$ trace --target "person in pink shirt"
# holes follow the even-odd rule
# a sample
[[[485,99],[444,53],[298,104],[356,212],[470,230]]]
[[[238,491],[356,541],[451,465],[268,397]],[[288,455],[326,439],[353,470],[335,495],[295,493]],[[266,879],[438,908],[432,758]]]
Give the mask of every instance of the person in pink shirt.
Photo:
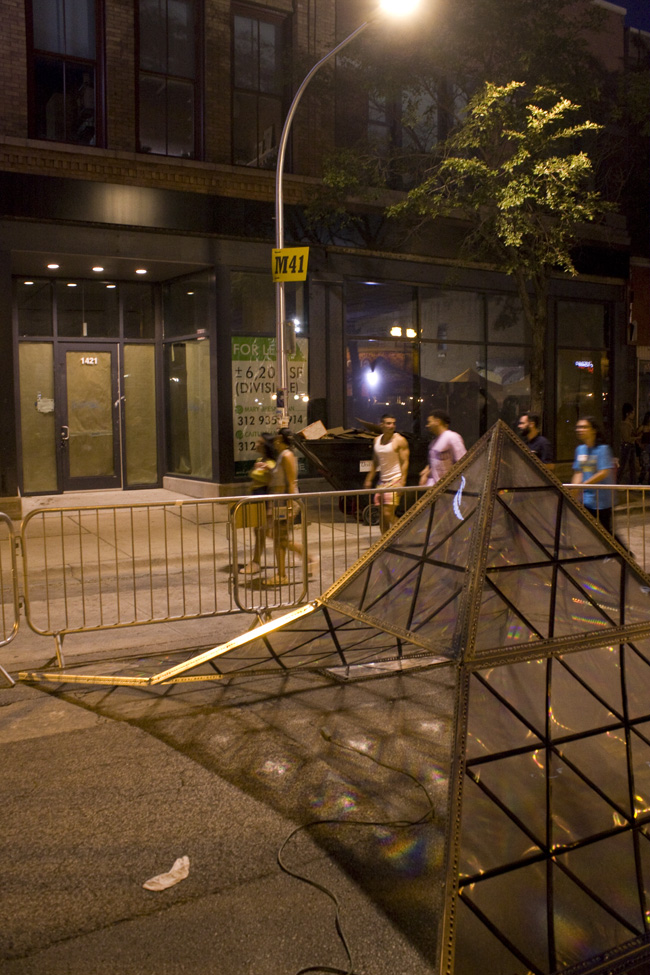
[[[428,416],[426,425],[428,432],[433,436],[428,449],[428,464],[420,473],[419,485],[432,486],[444,476],[451,468],[467,451],[462,437],[457,433],[449,429],[450,423],[450,416],[446,411],[437,409],[431,411]]]

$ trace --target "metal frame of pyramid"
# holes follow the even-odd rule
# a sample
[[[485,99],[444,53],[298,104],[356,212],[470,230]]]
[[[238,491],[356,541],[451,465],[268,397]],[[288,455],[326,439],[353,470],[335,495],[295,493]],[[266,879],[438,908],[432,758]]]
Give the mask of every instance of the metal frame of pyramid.
[[[438,971],[447,975],[553,975],[597,975],[619,972],[650,958],[650,580],[612,536],[603,529],[501,421],[329,590],[313,603],[160,672],[95,676],[85,673],[21,674],[21,679],[152,685],[302,669],[316,670],[338,679],[378,677],[415,667],[442,668],[453,674],[455,725],[445,772],[449,775],[444,912],[439,921]]]

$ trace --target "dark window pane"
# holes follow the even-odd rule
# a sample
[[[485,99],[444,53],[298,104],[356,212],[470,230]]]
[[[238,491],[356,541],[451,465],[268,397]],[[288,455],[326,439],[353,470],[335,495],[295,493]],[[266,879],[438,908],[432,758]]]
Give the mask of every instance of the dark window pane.
[[[60,53],[65,53],[64,17],[63,10],[63,0],[32,0],[33,22],[33,42],[36,49]]]
[[[487,310],[488,342],[519,342],[527,344],[531,342],[530,328],[524,317],[520,302],[517,297],[508,295],[492,295],[487,297]]]
[[[59,336],[72,337],[92,337],[99,338],[119,336],[119,324],[117,300],[117,289],[111,289],[101,282],[76,282],[56,281],[55,288],[57,311],[57,327]]]
[[[131,283],[120,284],[120,293],[123,304],[123,329],[125,338],[153,339],[155,335],[155,322],[154,317],[153,294],[151,286]]]
[[[140,0],[139,17],[140,68],[163,73],[167,73],[167,37],[166,0]]]
[[[42,58],[34,58],[35,100],[35,138],[65,141],[64,81],[64,61]]]
[[[259,90],[266,93],[278,95],[282,93],[282,78],[280,60],[280,31],[278,25],[260,21],[259,26]]]
[[[236,87],[258,90],[258,44],[257,21],[245,17],[235,16],[233,29],[234,37],[234,83]]]
[[[95,0],[65,0],[65,53],[70,56],[95,59]]]
[[[235,92],[233,100],[233,163],[240,165],[257,165],[257,96]]]
[[[163,294],[164,336],[207,335],[209,327],[211,279],[209,272],[200,273],[168,282],[164,285]]]
[[[591,348],[604,348],[606,344],[605,339],[605,307],[601,304],[590,304],[578,302],[569,302],[559,301],[557,306],[558,326],[558,346],[563,347],[581,346]]]
[[[421,289],[421,326],[423,338],[442,342],[451,341],[464,341],[475,342],[484,340],[483,307],[483,296],[477,293],[439,289]]]
[[[173,156],[180,156],[188,158],[194,156],[194,86],[190,83],[171,80],[167,81],[167,111],[168,125],[167,154]]]
[[[95,145],[95,71],[93,66],[66,64],[65,78],[66,141],[78,144]]]
[[[17,284],[17,302],[19,335],[24,336],[52,336],[51,286],[49,281],[34,279],[32,285],[25,282],[32,279],[18,279]]]
[[[167,73],[191,79],[195,78],[195,35],[194,0],[168,0],[168,64]]]
[[[167,147],[166,116],[166,83],[164,78],[140,75],[139,90],[139,151],[165,154]]]
[[[349,282],[346,287],[346,331],[348,335],[365,335],[380,338],[416,338],[416,309],[414,288],[408,285],[361,282]]]
[[[90,59],[95,59],[95,0],[32,0],[34,48],[38,49]]]

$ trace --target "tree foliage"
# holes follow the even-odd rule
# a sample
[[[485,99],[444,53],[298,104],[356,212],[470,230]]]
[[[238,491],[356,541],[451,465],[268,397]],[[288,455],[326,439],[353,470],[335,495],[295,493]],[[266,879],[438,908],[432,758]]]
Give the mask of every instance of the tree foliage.
[[[547,303],[549,275],[556,269],[575,274],[571,251],[580,225],[597,219],[607,207],[591,187],[592,165],[588,154],[578,148],[582,137],[599,129],[592,121],[576,121],[580,107],[552,89],[538,86],[531,93],[522,81],[503,85],[487,84],[469,102],[463,122],[447,140],[444,155],[432,165],[424,180],[409,192],[405,200],[389,209],[393,217],[411,216],[420,224],[442,217],[457,217],[466,229],[465,246],[474,259],[483,258],[513,277],[533,338],[533,355],[531,367],[531,409],[540,410],[543,404],[543,356],[547,333]]]

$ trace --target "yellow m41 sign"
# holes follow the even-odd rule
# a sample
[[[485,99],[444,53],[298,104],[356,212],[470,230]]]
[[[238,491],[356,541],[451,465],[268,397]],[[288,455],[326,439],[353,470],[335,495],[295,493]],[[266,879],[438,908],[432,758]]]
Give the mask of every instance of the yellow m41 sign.
[[[306,281],[307,273],[309,247],[292,248],[272,249],[272,274],[274,282],[291,281]]]

